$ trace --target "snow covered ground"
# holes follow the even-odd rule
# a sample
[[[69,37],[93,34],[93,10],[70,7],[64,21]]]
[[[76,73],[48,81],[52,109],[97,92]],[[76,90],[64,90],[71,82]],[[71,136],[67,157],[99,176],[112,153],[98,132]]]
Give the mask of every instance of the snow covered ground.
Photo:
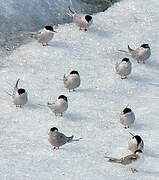
[[[158,29],[159,24],[158,21],[159,17],[158,12],[159,0],[123,0],[107,10],[106,12],[94,15],[94,23],[87,32],[80,31],[74,24],[59,25],[54,39],[50,42],[48,47],[43,47],[35,41],[21,47],[12,53],[9,57],[1,59],[0,68],[1,85],[0,92],[0,143],[0,180],[94,180],[98,179],[103,180],[107,179],[112,180],[120,179],[157,180],[159,176],[159,170],[158,166],[159,156],[159,137],[158,132],[159,126],[158,119],[159,115],[158,106],[159,87],[151,84],[159,83],[158,58],[159,58],[158,43],[159,32]],[[124,156],[131,153],[127,148],[128,141],[131,137],[128,131],[141,135],[144,141],[145,145],[144,153],[145,159],[144,163],[138,168],[139,172],[134,174],[126,167],[119,164],[109,163],[104,157],[104,153],[110,156],[117,157]],[[128,43],[133,49],[143,43],[148,43],[152,50],[152,57],[144,64],[137,64],[132,58],[133,67],[132,72],[128,78],[123,80],[114,72],[115,63],[126,56],[117,50],[122,49],[127,50]],[[59,150],[53,151],[48,141],[48,135],[49,129],[53,126],[58,127],[60,131],[69,136],[73,134],[76,138],[82,138],[79,142],[75,142],[64,145]],[[4,92],[6,91],[12,93],[12,88],[19,77],[20,79],[20,86],[26,89],[29,95],[29,103],[22,108],[17,108],[13,105],[11,97]],[[62,117],[56,117],[46,105],[48,101],[55,100],[61,94],[67,95],[69,102],[69,107]],[[62,78],[64,74],[68,74],[73,69],[78,70],[81,76],[81,85],[76,92],[69,93],[63,86]],[[134,112],[136,116],[135,124],[128,130],[124,129],[119,121],[119,115],[122,110],[128,103]],[[38,103],[44,105],[39,107]]]

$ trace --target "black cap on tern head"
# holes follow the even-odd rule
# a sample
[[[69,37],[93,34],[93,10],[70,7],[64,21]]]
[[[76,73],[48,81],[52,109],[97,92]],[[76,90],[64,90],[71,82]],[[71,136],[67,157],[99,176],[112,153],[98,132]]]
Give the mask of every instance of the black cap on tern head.
[[[47,26],[46,24],[45,29],[50,31],[54,31],[52,26],[48,25]]]
[[[88,23],[92,20],[92,16],[88,15],[86,15],[85,18]]]
[[[57,131],[59,130],[55,127],[52,127],[50,130],[52,132]]]
[[[126,107],[123,111],[124,114],[129,113],[127,112],[131,112],[131,109]]]
[[[122,62],[129,62],[129,58],[124,58],[123,57]]]
[[[142,44],[141,47],[145,48],[149,48],[149,45],[147,44]]]
[[[57,98],[60,99],[64,99],[67,103],[67,97],[63,95],[61,95]]]
[[[141,149],[140,151],[139,149],[135,151],[134,154],[138,153],[136,152],[143,153]]]
[[[69,73],[71,74],[75,74],[79,75],[79,73],[75,70],[74,70]]]
[[[18,94],[20,95],[24,93],[25,93],[25,89],[19,88],[18,90]]]
[[[138,144],[140,144],[142,140],[140,136],[138,135],[136,135],[132,138],[135,138]]]

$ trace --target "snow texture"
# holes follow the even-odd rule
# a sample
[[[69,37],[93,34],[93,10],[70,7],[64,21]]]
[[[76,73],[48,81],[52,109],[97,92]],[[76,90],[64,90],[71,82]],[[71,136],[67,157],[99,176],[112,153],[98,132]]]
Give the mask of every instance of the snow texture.
[[[121,179],[132,180],[157,180],[159,177],[159,170],[158,166],[159,156],[159,136],[158,132],[159,126],[158,119],[159,113],[158,109],[159,83],[158,59],[159,55],[158,46],[158,39],[159,35],[158,26],[158,12],[159,0],[123,0],[110,8],[106,11],[93,16],[94,22],[87,32],[81,31],[73,23],[69,24],[59,25],[55,34],[54,38],[47,47],[44,47],[36,41],[34,41],[17,49],[9,56],[0,60],[0,75],[1,79],[0,98],[0,143],[0,157],[1,161],[0,166],[0,180],[94,180],[98,179],[103,180],[107,179],[112,180]],[[128,149],[128,142],[131,137],[128,131],[141,136],[145,143],[144,152],[145,162],[138,168],[139,172],[134,174],[125,166],[108,162],[104,157],[104,152],[109,156],[118,158],[131,153]],[[139,64],[130,58],[131,62],[133,63],[132,72],[127,79],[120,79],[119,75],[114,70],[116,62],[127,56],[123,53],[118,51],[120,49],[127,50],[128,43],[133,49],[144,43],[148,43],[152,50],[152,54],[149,60],[144,64]],[[51,146],[48,141],[48,135],[49,129],[54,126],[66,135],[73,135],[77,138],[82,138],[81,141],[69,143],[63,146],[58,150],[52,150]],[[16,108],[7,92],[11,93],[16,81],[20,77],[20,87],[25,88],[29,96],[29,102],[22,108]],[[47,106],[47,102],[55,100],[61,93],[68,97],[69,109],[65,112],[63,117],[56,117]],[[62,80],[63,75],[68,73],[73,70],[77,70],[81,77],[81,86],[74,92],[69,92],[64,87]],[[135,114],[136,118],[134,125],[128,129],[124,129],[119,120],[120,113],[128,104]]]

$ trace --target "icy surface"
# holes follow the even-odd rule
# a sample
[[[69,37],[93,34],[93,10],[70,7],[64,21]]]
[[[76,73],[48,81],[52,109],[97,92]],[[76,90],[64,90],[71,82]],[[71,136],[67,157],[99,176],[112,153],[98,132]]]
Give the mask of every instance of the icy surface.
[[[103,180],[107,179],[112,180],[120,179],[155,180],[159,178],[159,170],[158,166],[159,156],[159,137],[158,133],[159,125],[158,120],[159,114],[158,110],[159,82],[158,59],[159,55],[158,46],[158,39],[159,35],[158,26],[158,12],[159,0],[154,0],[150,1],[146,0],[123,0],[112,7],[105,12],[94,16],[94,23],[87,32],[82,32],[73,24],[67,24],[59,26],[53,40],[50,42],[48,47],[43,47],[35,41],[21,47],[12,53],[13,54],[5,59],[1,58],[0,63],[1,88],[0,89],[0,152],[0,179],[5,180],[53,180],[94,180],[98,179]],[[104,157],[104,153],[117,158],[131,153],[127,148],[128,141],[131,137],[128,131],[141,135],[145,144],[144,154],[145,158],[145,162],[138,168],[139,172],[134,174],[126,167],[119,164],[109,163]],[[143,43],[149,43],[152,50],[152,55],[146,64],[138,64],[131,59],[133,66],[132,72],[127,79],[123,80],[114,72],[115,63],[126,56],[117,50],[122,49],[127,50],[128,43],[133,49]],[[48,135],[49,129],[53,126],[58,127],[60,131],[69,136],[73,134],[76,138],[82,138],[79,142],[75,142],[64,145],[59,150],[53,151],[48,141]],[[20,79],[20,87],[25,88],[29,95],[29,103],[22,108],[17,108],[13,105],[11,97],[4,92],[12,93],[12,88],[19,77]],[[69,107],[62,117],[55,117],[46,105],[48,101],[56,99],[61,94],[67,95],[69,102]],[[81,76],[81,86],[74,92],[69,93],[63,86],[62,78],[64,74],[68,74],[73,69],[78,70]],[[124,129],[119,120],[119,115],[122,110],[128,103],[136,115],[136,120],[133,126],[128,130]]]
[[[4,32],[0,36],[0,55],[4,55],[9,54],[14,50],[21,45],[30,41],[27,36],[26,32],[35,31],[39,30],[47,24],[56,25],[71,22],[71,18],[67,15],[68,9],[68,5],[78,12],[91,13],[91,14],[97,12],[105,10],[109,7],[115,2],[120,0],[99,0],[101,1],[95,0],[88,1],[82,0],[28,0],[1,0],[0,9],[0,32]]]

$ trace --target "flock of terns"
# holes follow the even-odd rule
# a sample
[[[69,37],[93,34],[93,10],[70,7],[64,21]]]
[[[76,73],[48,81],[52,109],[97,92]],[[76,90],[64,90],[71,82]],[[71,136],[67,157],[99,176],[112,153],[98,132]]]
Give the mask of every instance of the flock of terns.
[[[129,155],[119,159],[106,156],[104,157],[109,159],[108,161],[130,166],[132,172],[137,172],[137,168],[143,158],[143,154],[142,151],[144,147],[144,143],[142,139],[139,135],[133,135],[131,132],[132,138],[128,144],[128,149],[133,153]],[[73,136],[69,137],[65,136],[62,132],[61,134],[56,127],[52,127],[50,130],[48,139],[53,148],[54,149],[58,148],[63,145],[69,142],[73,141]],[[131,57],[137,61],[137,63],[144,63],[150,57],[151,53],[150,48],[148,44],[143,44],[133,51],[128,44],[128,51],[123,51],[129,53]],[[92,16],[87,14],[78,14],[69,8],[69,14],[73,19],[74,23],[82,30],[87,31],[88,27],[92,24],[93,20]],[[67,110],[68,106],[68,101],[66,96],[60,95],[56,101],[49,104],[49,101],[47,105],[53,113],[57,116],[62,116],[65,111]],[[36,38],[43,46],[47,46],[48,42],[52,40],[55,31],[52,26],[48,25],[42,31],[38,32],[30,32],[31,36]],[[17,107],[21,107],[26,104],[28,100],[26,89],[18,88],[20,78],[16,82],[12,95],[13,102]],[[72,70],[68,76],[64,75],[63,78],[64,87],[70,91],[68,92],[73,91],[80,86],[80,75],[76,70]],[[131,61],[126,57],[121,60],[121,62],[117,62],[115,67],[116,73],[120,75],[122,79],[126,79],[131,72]],[[121,124],[123,124],[125,128],[129,128],[129,126],[133,124],[135,120],[135,114],[130,108],[126,107],[120,115],[120,120]]]

